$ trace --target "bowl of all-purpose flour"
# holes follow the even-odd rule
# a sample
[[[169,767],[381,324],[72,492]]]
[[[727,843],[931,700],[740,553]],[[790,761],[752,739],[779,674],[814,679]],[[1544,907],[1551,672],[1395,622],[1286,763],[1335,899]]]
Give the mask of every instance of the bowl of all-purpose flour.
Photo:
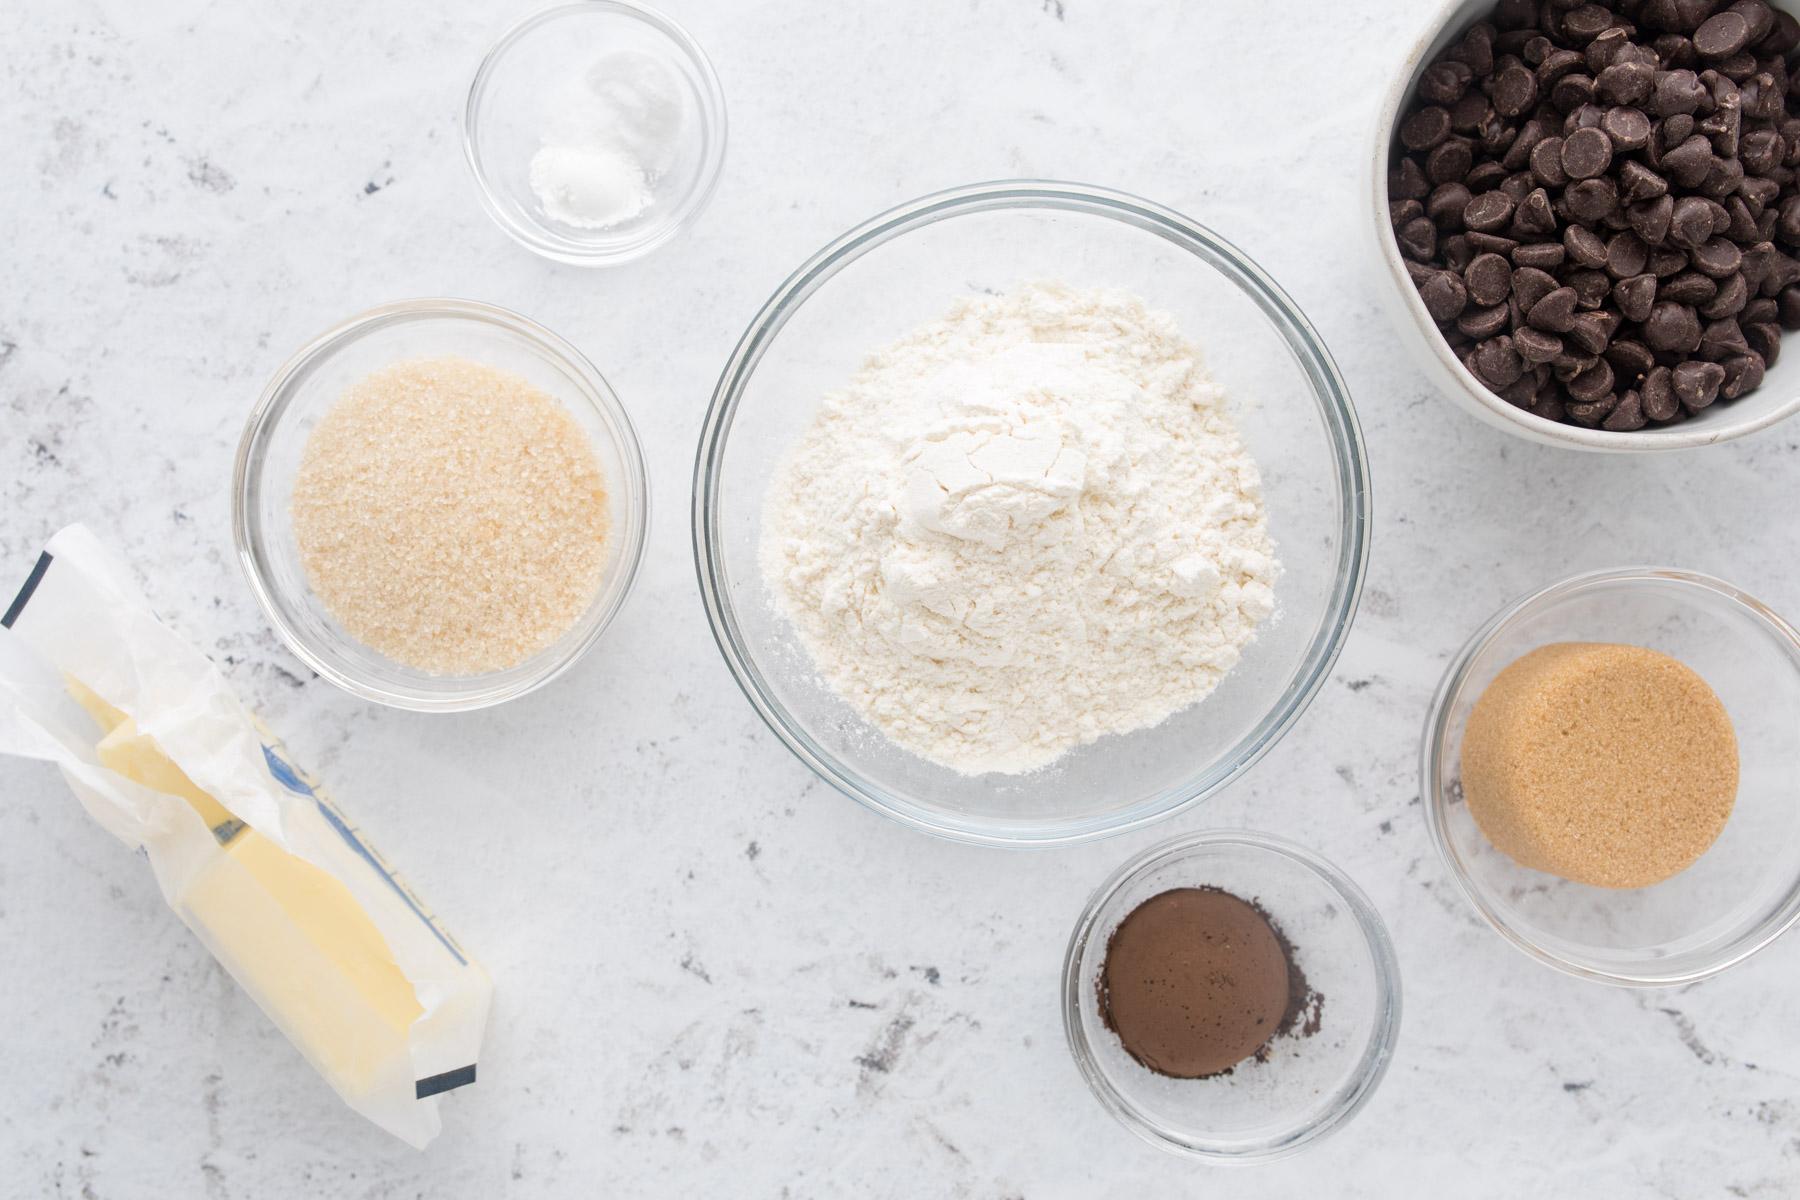
[[[695,484],[695,549],[709,616],[729,667],[770,727],[829,783],[890,816],[937,833],[973,841],[1043,844],[1101,836],[1155,820],[1211,794],[1258,758],[1292,723],[1326,676],[1353,614],[1367,556],[1368,479],[1354,410],[1328,355],[1293,303],[1242,254],[1187,218],[1134,197],[1079,185],[1017,182],[979,185],[923,198],[849,232],[798,270],[755,319],[722,376],[703,434]]]
[[[677,22],[634,0],[579,0],[542,10],[501,35],[476,72],[466,104],[463,145],[485,209],[506,233],[540,255],[576,265],[605,265],[637,258],[670,240],[695,219],[713,194],[722,164],[726,137],[725,104],[715,71],[696,41]]]

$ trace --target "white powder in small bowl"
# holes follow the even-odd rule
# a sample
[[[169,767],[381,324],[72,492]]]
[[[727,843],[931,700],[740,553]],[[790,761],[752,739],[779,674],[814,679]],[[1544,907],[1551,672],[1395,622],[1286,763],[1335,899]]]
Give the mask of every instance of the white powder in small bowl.
[[[446,358],[400,362],[353,384],[310,433],[297,473],[290,510],[302,565],[313,593],[352,637],[401,664],[436,675],[476,675],[515,666],[552,644],[578,622],[599,589],[608,554],[609,514],[605,478],[591,438],[563,405],[519,376],[468,360]]]
[[[551,96],[539,143],[529,167],[529,183],[546,217],[573,227],[592,230],[612,228],[637,218],[656,203],[655,186],[669,169],[684,129],[685,117],[680,82],[672,69],[654,56],[638,51],[620,51],[600,57],[582,76]]]

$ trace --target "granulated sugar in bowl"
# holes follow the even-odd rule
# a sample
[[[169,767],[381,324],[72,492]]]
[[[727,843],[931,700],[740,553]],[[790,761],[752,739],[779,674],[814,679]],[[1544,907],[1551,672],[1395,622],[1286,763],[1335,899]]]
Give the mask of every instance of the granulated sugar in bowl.
[[[432,710],[481,707],[530,691],[568,667],[593,644],[620,608],[635,576],[645,537],[648,497],[642,455],[628,416],[603,379],[571,345],[521,316],[490,306],[455,300],[421,300],[375,309],[323,335],[284,365],[252,414],[238,456],[234,514],[240,559],[256,593],[289,647],[314,671],[352,692],[396,706]]]

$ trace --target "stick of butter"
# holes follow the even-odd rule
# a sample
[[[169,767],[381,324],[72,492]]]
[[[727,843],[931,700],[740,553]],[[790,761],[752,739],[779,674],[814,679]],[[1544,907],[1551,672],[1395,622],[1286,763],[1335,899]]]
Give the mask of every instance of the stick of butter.
[[[55,761],[88,811],[119,838],[145,850],[169,905],[347,1103],[408,1143],[422,1148],[440,1131],[436,1094],[473,1082],[492,984],[318,786],[288,761],[284,749],[243,706],[204,656],[160,624],[122,566],[78,525],[53,537],[26,587],[0,621],[0,751]]]

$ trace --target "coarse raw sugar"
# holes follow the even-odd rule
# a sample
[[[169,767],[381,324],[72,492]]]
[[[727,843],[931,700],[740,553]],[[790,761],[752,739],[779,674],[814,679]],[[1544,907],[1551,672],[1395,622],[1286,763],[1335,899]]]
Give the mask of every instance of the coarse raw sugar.
[[[313,592],[352,637],[405,666],[439,675],[479,674],[514,667],[550,645],[577,623],[599,589],[608,556],[609,513],[605,478],[591,438],[563,404],[515,374],[457,357],[397,362],[354,383],[311,432],[296,477],[290,511],[302,564]]]
[[[1737,742],[1730,718],[1719,699],[1695,671],[1668,655],[1641,646],[1603,643],[1560,643],[1540,647],[1512,663],[1488,686],[1470,713],[1461,754],[1463,791],[1471,814],[1487,839],[1520,865],[1597,887],[1640,888],[1661,882],[1693,864],[1718,838],[1735,804],[1739,769]]]

